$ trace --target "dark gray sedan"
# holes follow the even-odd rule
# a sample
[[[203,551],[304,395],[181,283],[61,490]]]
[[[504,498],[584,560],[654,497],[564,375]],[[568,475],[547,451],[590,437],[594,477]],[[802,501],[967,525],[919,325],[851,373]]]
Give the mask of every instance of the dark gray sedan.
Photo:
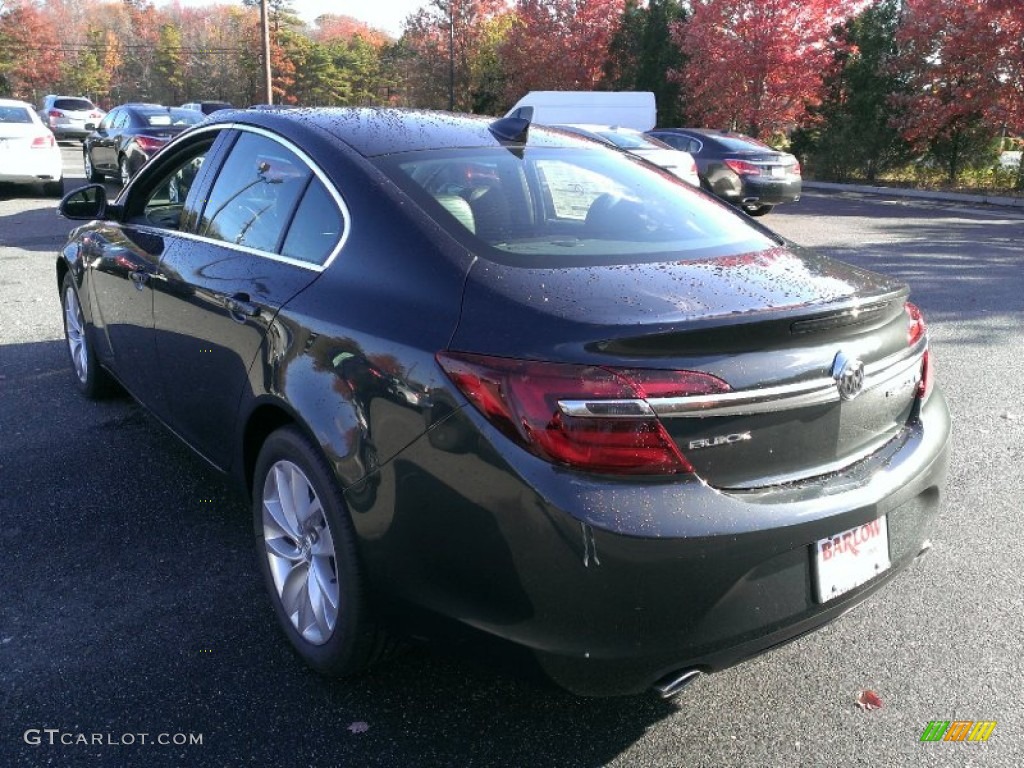
[[[528,651],[557,682],[581,694],[676,693],[697,674],[721,669],[826,624],[878,590],[929,546],[946,479],[951,422],[943,395],[934,385],[925,320],[899,281],[803,251],[735,210],[628,155],[517,119],[496,120],[412,110],[264,109],[220,112],[160,150],[111,202],[100,184],[84,187],[63,199],[62,215],[83,221],[55,261],[73,380],[84,395],[97,398],[118,382],[251,499],[254,537],[274,613],[296,651],[317,670],[344,675],[362,671],[386,655],[396,633],[430,634],[458,626],[500,638]]]

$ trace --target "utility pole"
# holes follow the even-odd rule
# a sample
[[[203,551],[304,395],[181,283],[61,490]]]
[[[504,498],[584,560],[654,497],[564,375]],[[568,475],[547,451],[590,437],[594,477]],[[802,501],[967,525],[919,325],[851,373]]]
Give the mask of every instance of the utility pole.
[[[267,0],[261,0],[260,5],[261,39],[262,37],[262,53],[264,68],[265,95],[267,104],[273,104],[272,77],[270,55],[270,40],[268,10]]]
[[[449,111],[454,111],[455,103],[454,87],[455,81],[455,60],[454,53],[455,31],[455,11],[453,3],[449,0],[449,102]]]

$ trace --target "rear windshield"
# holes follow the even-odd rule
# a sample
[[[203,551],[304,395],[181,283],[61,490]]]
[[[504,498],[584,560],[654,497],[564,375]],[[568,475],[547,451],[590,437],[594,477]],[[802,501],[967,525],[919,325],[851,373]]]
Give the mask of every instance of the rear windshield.
[[[762,250],[777,245],[765,233],[751,225],[727,207],[633,157],[610,149],[537,148],[521,150],[489,149],[438,150],[397,154],[380,158],[376,162],[436,220],[456,236],[489,248],[504,261],[578,263],[623,263],[660,258],[704,257]]]
[[[756,139],[746,136],[730,136],[716,135],[712,138],[730,150],[737,151],[762,151],[767,150],[776,151],[772,147]]]
[[[148,126],[155,127],[193,125],[203,121],[206,117],[202,113],[191,109],[173,108],[172,109],[156,110],[151,111],[141,110],[138,113],[143,123]]]
[[[0,109],[0,123],[32,123],[33,121],[30,112],[27,108],[11,106],[2,106]]]
[[[669,148],[664,143],[641,134],[635,134],[627,132],[609,130],[607,131],[597,131],[598,134],[615,146],[622,149],[658,149]]]
[[[53,108],[68,111],[91,111],[96,109],[91,101],[85,99],[73,98],[62,98],[54,100]]]

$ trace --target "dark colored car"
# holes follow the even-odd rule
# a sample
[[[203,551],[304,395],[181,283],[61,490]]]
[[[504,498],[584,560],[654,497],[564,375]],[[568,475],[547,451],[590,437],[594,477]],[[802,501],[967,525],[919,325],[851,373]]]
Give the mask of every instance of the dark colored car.
[[[200,102],[190,102],[182,105],[182,109],[190,109],[202,112],[205,116],[220,110],[227,109],[232,109],[233,107],[230,103],[222,101],[204,101]]]
[[[761,216],[770,212],[777,204],[799,201],[802,190],[802,178],[799,162],[792,154],[781,152],[754,138],[733,132],[704,129],[674,128],[661,128],[648,131],[647,135],[654,137],[677,149],[688,151],[695,158],[702,186],[724,200],[738,206],[752,216]]]
[[[870,596],[928,547],[947,474],[950,421],[944,396],[934,385],[924,320],[899,281],[804,251],[716,200],[621,152],[517,119],[496,120],[398,109],[236,110],[214,116],[165,147],[109,202],[102,184],[86,186],[62,200],[61,214],[84,221],[57,257],[56,271],[75,383],[86,396],[99,396],[114,379],[250,497],[259,558],[277,618],[298,653],[317,670],[345,675],[365,669],[389,649],[388,630],[430,635],[439,627],[466,626],[524,647],[557,682],[583,694],[675,693],[698,672],[717,671],[823,625]]]
[[[195,110],[169,107],[156,104],[133,103],[118,106],[105,115],[95,130],[86,137],[83,144],[83,161],[86,178],[93,182],[100,182],[106,177],[117,178],[123,186],[147,161],[158,150],[175,136],[204,119],[205,115]]]

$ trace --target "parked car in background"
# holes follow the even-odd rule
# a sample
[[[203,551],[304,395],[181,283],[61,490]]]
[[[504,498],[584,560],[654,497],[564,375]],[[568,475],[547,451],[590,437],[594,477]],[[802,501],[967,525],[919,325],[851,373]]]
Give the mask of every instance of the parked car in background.
[[[593,124],[559,124],[552,126],[614,147],[628,153],[642,158],[670,172],[674,175],[695,186],[701,186],[694,158],[687,152],[678,150],[655,138],[647,136],[641,131],[624,127]]]
[[[61,152],[53,133],[43,122],[30,103],[11,99],[0,99],[0,182],[25,185],[29,184],[41,189],[45,196],[60,197],[63,193],[63,176]]]
[[[776,205],[799,201],[802,189],[801,167],[794,155],[778,151],[756,139],[739,133],[707,129],[673,128],[662,128],[648,131],[647,135],[654,137],[677,149],[688,151],[695,159],[703,187],[724,200],[738,206],[752,216],[761,216],[770,212]]]
[[[205,116],[220,110],[233,108],[230,103],[222,101],[203,101],[201,102],[192,102],[181,105],[183,109],[190,109],[202,112]]]
[[[46,95],[39,111],[39,115],[58,140],[67,139],[83,139],[94,130],[106,113],[87,98],[79,96]]]
[[[204,119],[205,115],[198,111],[146,103],[128,103],[114,108],[104,117],[96,129],[84,140],[83,153],[85,174],[89,181],[98,182],[107,177],[118,178],[123,185],[158,150],[175,136]]]
[[[949,462],[950,418],[934,372],[925,321],[901,281],[801,249],[654,167],[603,145],[529,122],[408,109],[229,110],[212,116],[159,151],[109,205],[105,186],[90,184],[63,198],[60,213],[80,223],[53,263],[74,387],[95,398],[115,379],[248,496],[258,557],[274,615],[297,653],[316,670],[341,675],[362,671],[385,655],[393,626],[422,635],[450,622],[516,643],[563,686],[582,694],[676,693],[699,673],[724,668],[823,626],[873,595],[925,550],[936,528]]]

